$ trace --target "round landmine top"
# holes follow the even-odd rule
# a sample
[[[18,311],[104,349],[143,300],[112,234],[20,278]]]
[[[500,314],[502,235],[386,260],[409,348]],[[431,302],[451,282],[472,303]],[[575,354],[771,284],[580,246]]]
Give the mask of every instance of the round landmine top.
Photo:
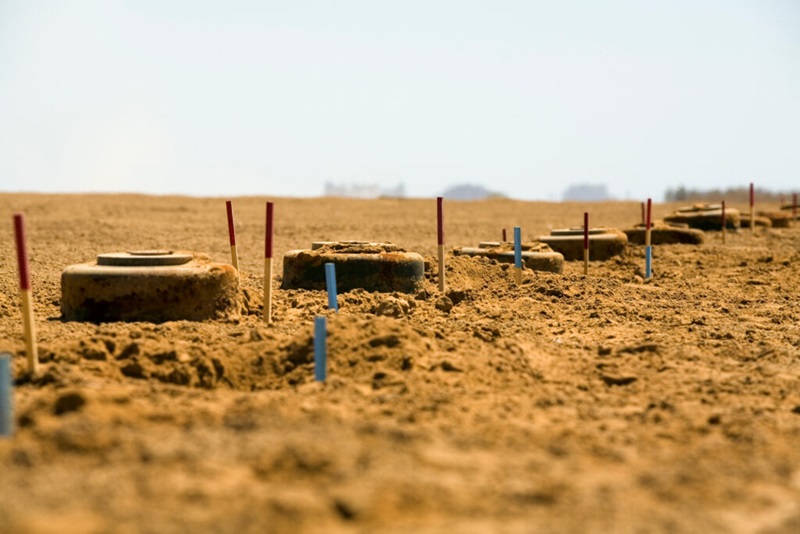
[[[584,235],[584,229],[582,227],[578,228],[556,229],[551,231],[550,235],[555,236],[574,236],[578,235],[580,236]],[[612,230],[608,228],[601,227],[597,228],[590,228],[588,232],[589,235],[597,235],[604,234],[612,232]]]
[[[514,250],[514,242],[480,242],[477,248],[484,249]],[[539,242],[530,242],[526,243],[521,243],[521,251],[542,252],[553,252],[547,244]],[[463,248],[469,248],[468,246]]]
[[[691,206],[685,206],[677,209],[676,211],[680,213],[692,213],[710,211],[721,210],[722,207],[721,204],[698,203]]]
[[[143,251],[134,251],[115,253],[108,253],[97,255],[97,265],[128,267],[167,266],[182,265],[190,262],[193,258],[192,254],[180,253],[175,253],[165,250],[147,250]]]
[[[345,241],[341,242],[315,242],[310,250],[293,250],[286,253],[283,259],[283,278],[282,289],[326,289],[325,263],[335,264],[337,289],[342,292],[358,288],[374,291],[414,293],[420,286],[424,278],[424,260],[419,254],[407,252],[391,243],[375,243],[356,241]]]
[[[336,253],[362,253],[366,254],[370,253],[391,252],[400,251],[399,247],[392,243],[382,242],[374,242],[351,240],[346,241],[321,241],[312,243],[311,250],[317,250],[324,249]]]

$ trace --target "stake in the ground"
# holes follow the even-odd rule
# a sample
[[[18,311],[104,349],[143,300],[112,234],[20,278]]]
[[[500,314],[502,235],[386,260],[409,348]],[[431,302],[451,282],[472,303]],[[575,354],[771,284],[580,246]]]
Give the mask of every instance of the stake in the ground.
[[[507,235],[506,230],[504,227],[502,230],[502,242],[505,243],[507,242]]]
[[[236,245],[236,241],[232,203],[231,201],[226,201],[227,219],[228,224],[229,238],[231,253],[231,263],[237,271],[237,278],[239,275],[239,270],[238,255]]]
[[[722,239],[722,243],[725,244],[726,242],[727,225],[726,216],[726,205],[724,199],[721,203],[721,221]]]
[[[755,200],[754,189],[754,185],[751,181],[749,188],[750,217],[750,221],[751,233],[755,233],[754,198]]]
[[[584,236],[583,244],[584,250],[584,275],[588,277],[589,255],[589,215],[587,211],[584,214],[584,226],[583,224]]]
[[[23,214],[14,214],[14,223],[21,297],[24,334],[29,371],[33,377],[38,376],[39,366],[32,298],[29,268]]]
[[[13,433],[13,402],[11,362],[11,354],[3,352],[0,356],[0,437],[10,437]]]
[[[522,282],[522,266],[521,243],[521,227],[514,227],[514,250],[515,272],[515,280],[517,285],[520,285]]]
[[[326,317],[320,316],[315,318],[314,329],[314,367],[315,381],[325,382],[327,373],[327,357],[326,353],[327,345]]]
[[[325,264],[325,271],[328,300],[328,307],[338,313],[337,289],[336,284],[335,264],[330,262]]]
[[[645,279],[649,279],[652,275],[652,254],[651,237],[652,215],[652,199],[648,198],[647,202],[646,219],[646,232],[645,267]]]
[[[273,202],[266,202],[266,226],[265,249],[264,286],[264,292],[263,313],[264,321],[268,324],[272,324],[272,273],[273,251]]]
[[[444,293],[446,289],[445,278],[445,260],[444,237],[443,214],[443,197],[437,197],[437,229],[438,251],[439,275],[439,288],[440,292]]]

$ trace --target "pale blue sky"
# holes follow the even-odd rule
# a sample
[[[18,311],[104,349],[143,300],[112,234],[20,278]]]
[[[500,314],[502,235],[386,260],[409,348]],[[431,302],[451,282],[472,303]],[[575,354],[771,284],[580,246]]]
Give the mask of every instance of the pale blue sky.
[[[454,183],[480,183],[520,199],[557,199],[570,183],[605,183],[617,198],[660,198],[667,187],[681,185],[703,188],[756,184],[774,190],[800,189],[800,0],[549,1],[220,1],[0,0],[0,191],[127,191],[205,195],[320,195],[325,182],[405,184],[409,196],[433,196]]]

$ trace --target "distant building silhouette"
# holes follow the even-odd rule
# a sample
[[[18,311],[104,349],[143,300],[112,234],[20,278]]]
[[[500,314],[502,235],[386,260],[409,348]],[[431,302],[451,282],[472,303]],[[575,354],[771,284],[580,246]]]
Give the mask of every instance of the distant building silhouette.
[[[450,187],[441,194],[445,198],[455,200],[480,200],[495,197],[505,197],[505,195],[501,193],[491,191],[480,185],[464,184],[461,184]]]
[[[562,197],[564,201],[602,201],[610,199],[606,185],[602,184],[577,184],[569,187],[565,190]]]
[[[401,198],[405,196],[404,192],[405,188],[402,182],[393,188],[383,189],[376,184],[335,184],[330,182],[326,182],[324,192],[324,196],[332,196],[354,198],[362,198],[367,199],[385,197]]]

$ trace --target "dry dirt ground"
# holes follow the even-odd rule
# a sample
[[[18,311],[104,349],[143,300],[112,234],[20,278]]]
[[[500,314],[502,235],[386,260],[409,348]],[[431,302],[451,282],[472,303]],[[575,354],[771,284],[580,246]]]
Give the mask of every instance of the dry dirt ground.
[[[0,195],[0,200],[0,350],[14,353],[17,434],[0,442],[0,532],[720,532],[800,532],[800,299],[800,227],[731,233],[725,247],[713,232],[703,246],[657,246],[654,252],[654,279],[642,283],[643,247],[629,246],[625,258],[593,263],[586,278],[581,263],[567,263],[564,275],[525,272],[520,288],[506,266],[479,259],[448,256],[449,310],[442,304],[432,268],[424,289],[413,296],[356,291],[340,295],[340,313],[328,312],[325,292],[275,289],[275,325],[266,328],[260,316],[265,198],[235,199],[244,304],[240,321],[89,324],[60,320],[60,272],[68,265],[90,260],[99,252],[160,248],[202,252],[223,263],[229,259],[224,199],[122,195]],[[433,260],[436,249],[435,200],[276,199],[276,274],[280,274],[282,253],[320,240],[358,239],[393,242]],[[521,226],[526,238],[556,227],[581,225],[583,211],[590,211],[592,224],[626,228],[639,220],[639,203],[534,203],[496,200],[445,204],[448,248],[499,239],[502,227]],[[36,381],[26,378],[11,214],[26,213],[43,376]],[[324,385],[313,381],[312,319],[328,315],[330,378]],[[657,205],[658,219],[676,206]]]

